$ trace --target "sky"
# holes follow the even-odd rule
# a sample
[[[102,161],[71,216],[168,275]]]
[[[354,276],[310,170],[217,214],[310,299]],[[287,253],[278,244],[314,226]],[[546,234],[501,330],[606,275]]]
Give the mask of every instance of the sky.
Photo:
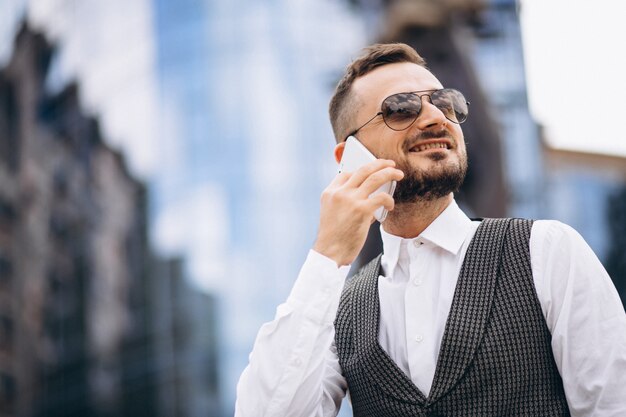
[[[546,129],[546,138],[551,146],[615,155],[626,156],[626,129],[623,124],[622,106],[626,103],[626,46],[626,3],[621,0],[523,0],[521,6],[521,17],[531,113]]]

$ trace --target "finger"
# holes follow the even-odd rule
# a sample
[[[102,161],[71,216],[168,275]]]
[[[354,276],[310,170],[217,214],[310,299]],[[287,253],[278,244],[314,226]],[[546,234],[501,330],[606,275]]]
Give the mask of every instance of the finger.
[[[372,214],[379,208],[383,206],[389,211],[393,210],[395,206],[395,202],[393,198],[389,194],[385,192],[381,192],[374,195],[369,198],[367,202],[368,210],[370,210]]]
[[[353,174],[348,172],[342,172],[338,174],[337,174],[330,184],[332,186],[340,186],[346,183],[350,178]]]
[[[346,184],[355,188],[360,186],[369,176],[378,171],[385,168],[395,166],[395,162],[391,160],[378,159],[361,167],[354,172]]]
[[[404,174],[402,171],[392,167],[387,167],[372,174],[363,182],[359,189],[363,194],[368,196],[380,188],[384,184],[391,181],[399,181],[404,178]]]

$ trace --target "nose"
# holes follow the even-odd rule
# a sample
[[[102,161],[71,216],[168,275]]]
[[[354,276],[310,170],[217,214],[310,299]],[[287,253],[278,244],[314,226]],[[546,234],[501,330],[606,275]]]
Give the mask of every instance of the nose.
[[[425,95],[421,97],[421,101],[422,107],[415,124],[420,130],[425,130],[434,128],[442,126],[446,124],[447,120],[445,116],[442,111],[432,104],[429,96]]]

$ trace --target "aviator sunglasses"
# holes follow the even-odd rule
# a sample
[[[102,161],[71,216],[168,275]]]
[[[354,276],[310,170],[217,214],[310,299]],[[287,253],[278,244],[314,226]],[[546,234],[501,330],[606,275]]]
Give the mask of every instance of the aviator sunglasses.
[[[422,97],[425,96],[429,97],[431,103],[440,110],[449,121],[459,124],[467,120],[469,103],[460,91],[450,88],[435,90],[426,90],[411,92],[394,94],[384,99],[381,105],[381,111],[375,115],[365,123],[347,136],[353,136],[361,129],[372,121],[378,116],[382,116],[385,123],[389,128],[396,131],[400,131],[408,129],[417,119],[422,108]]]

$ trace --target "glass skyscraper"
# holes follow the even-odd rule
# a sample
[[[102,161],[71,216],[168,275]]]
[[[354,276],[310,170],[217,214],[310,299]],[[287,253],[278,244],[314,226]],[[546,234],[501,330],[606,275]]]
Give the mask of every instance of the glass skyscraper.
[[[154,9],[160,112],[159,146],[167,151],[153,182],[155,240],[165,251],[184,252],[187,256],[188,275],[203,288],[219,296],[222,337],[222,383],[226,415],[233,412],[236,381],[247,361],[258,327],[273,317],[275,307],[285,299],[314,240],[318,219],[319,195],[336,171],[333,153],[334,141],[327,114],[328,100],[343,67],[365,42],[362,24],[343,3],[328,1],[178,1],[156,0]]]

